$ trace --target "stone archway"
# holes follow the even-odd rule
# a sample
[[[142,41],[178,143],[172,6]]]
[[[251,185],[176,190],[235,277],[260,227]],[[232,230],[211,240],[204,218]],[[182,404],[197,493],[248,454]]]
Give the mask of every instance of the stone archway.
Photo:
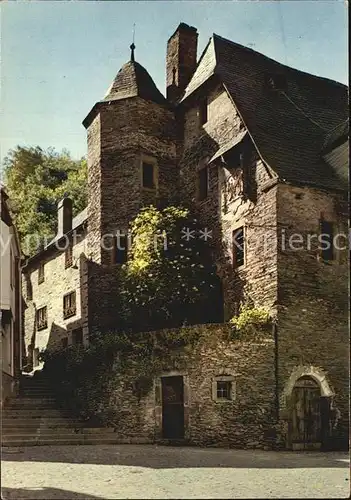
[[[297,449],[311,449],[326,448],[329,436],[330,409],[334,393],[327,379],[325,371],[320,368],[309,365],[295,367],[285,385],[280,399],[282,414],[288,425],[287,443],[286,444],[288,448]]]

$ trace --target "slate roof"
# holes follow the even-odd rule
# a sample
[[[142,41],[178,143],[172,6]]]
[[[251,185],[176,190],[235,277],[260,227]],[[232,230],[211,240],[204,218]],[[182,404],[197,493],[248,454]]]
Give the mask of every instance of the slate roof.
[[[334,171],[322,158],[322,150],[328,134],[348,118],[348,98],[347,87],[337,82],[305,73],[281,64],[257,52],[214,34],[200,60],[194,75],[187,88],[181,102],[185,100],[211,76],[217,74],[235,105],[261,157],[276,173],[280,179],[289,182],[328,188],[340,189],[340,180]],[[285,76],[287,87],[282,91],[275,91],[268,88],[267,77],[278,74]]]
[[[165,98],[157,88],[151,77],[145,68],[135,61],[129,61],[119,70],[103,101],[109,101],[123,99],[138,96],[146,100],[149,100],[161,104],[168,104]]]
[[[170,105],[166,99],[158,89],[152,78],[144,67],[135,61],[129,61],[122,66],[103,99],[97,102],[83,121],[83,126],[88,127],[99,108],[109,103],[110,102],[138,96],[146,100],[150,101],[169,107]]]
[[[324,151],[327,152],[331,150],[335,147],[342,142],[346,142],[349,137],[349,119],[347,119],[332,130],[327,136],[324,145]]]

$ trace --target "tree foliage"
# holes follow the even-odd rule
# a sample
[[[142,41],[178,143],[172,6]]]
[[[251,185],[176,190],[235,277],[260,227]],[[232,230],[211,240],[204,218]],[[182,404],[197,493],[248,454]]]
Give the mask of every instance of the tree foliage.
[[[57,215],[57,203],[65,194],[73,199],[73,215],[75,215],[85,207],[87,202],[87,171],[85,159],[73,160],[68,151],[57,152],[52,148],[44,150],[38,146],[34,147],[24,147],[18,146],[10,151],[4,160],[6,189],[9,195],[10,203],[20,237],[24,253],[31,254],[36,250],[38,238],[43,239],[52,237],[56,233]],[[29,238],[30,234],[36,237]]]
[[[221,305],[220,288],[215,266],[213,262],[210,239],[205,240],[203,230],[196,215],[190,208],[171,206],[163,209],[149,207],[142,210],[131,225],[131,249],[128,261],[123,267],[121,275],[121,308],[127,327],[135,331],[142,331],[166,327],[176,327],[188,324],[203,323],[214,321],[221,321]]]

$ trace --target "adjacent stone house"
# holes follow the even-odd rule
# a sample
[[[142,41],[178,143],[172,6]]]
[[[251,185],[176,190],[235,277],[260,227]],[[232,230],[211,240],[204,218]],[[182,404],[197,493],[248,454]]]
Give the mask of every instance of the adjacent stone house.
[[[286,448],[317,448],[331,440],[348,441],[349,342],[347,292],[347,198],[348,128],[347,88],[340,83],[289,68],[257,52],[214,34],[198,60],[196,29],[182,22],[168,41],[166,66],[167,86],[165,99],[146,70],[135,60],[133,44],[131,60],[122,67],[103,99],[95,104],[83,122],[88,137],[88,208],[73,221],[70,200],[63,200],[59,208],[58,235],[52,243],[29,261],[24,272],[28,288],[25,333],[32,350],[62,343],[89,342],[89,335],[118,328],[118,282],[116,270],[128,255],[106,244],[106,236],[125,230],[143,205],[183,200],[199,207],[203,225],[211,231],[211,241],[223,290],[223,322],[238,314],[242,302],[266,308],[274,319],[270,339],[264,346],[229,342],[226,353],[217,353],[225,348],[203,342],[201,354],[187,353],[181,371],[171,368],[154,378],[153,387],[145,397],[137,399],[117,387],[115,405],[123,432],[141,436],[172,437],[171,427],[179,429],[175,434],[195,443],[216,442],[249,446],[255,430],[265,421],[264,435],[279,427]],[[75,266],[65,266],[65,253],[57,248],[57,242],[72,238],[78,232],[80,241],[72,244]],[[74,314],[65,317],[65,308],[74,304]],[[246,359],[252,358],[253,369],[247,365]],[[217,326],[222,332],[228,326]]]
[[[16,228],[13,223],[8,202],[8,196],[3,185],[0,185],[1,221],[0,222],[1,253],[0,276],[0,307],[1,329],[1,407],[6,399],[12,396],[17,392],[19,377],[22,366],[22,353],[24,346],[22,338],[22,310],[21,287],[21,272],[20,268],[21,256],[21,250],[17,233]]]

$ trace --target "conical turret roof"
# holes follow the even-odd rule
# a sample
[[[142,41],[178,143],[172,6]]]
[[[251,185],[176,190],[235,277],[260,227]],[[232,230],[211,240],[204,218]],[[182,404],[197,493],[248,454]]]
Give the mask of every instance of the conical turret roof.
[[[103,100],[104,101],[118,100],[138,96],[146,100],[149,100],[161,104],[165,104],[168,102],[157,88],[151,77],[145,68],[135,61],[131,60],[122,66],[109,89]]]

